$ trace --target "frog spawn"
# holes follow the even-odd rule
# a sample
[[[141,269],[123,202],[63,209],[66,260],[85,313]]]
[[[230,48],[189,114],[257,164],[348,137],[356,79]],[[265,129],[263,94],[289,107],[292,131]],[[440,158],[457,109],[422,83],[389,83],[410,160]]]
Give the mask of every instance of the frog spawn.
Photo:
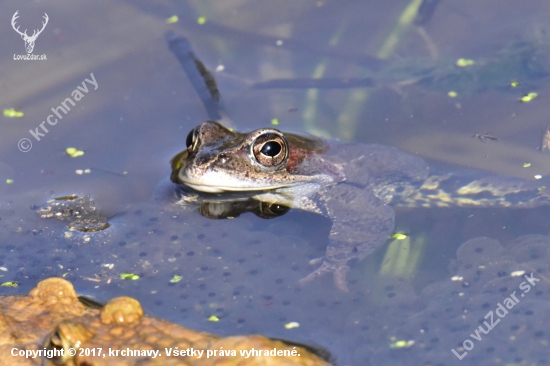
[[[94,201],[89,195],[82,197],[75,195],[69,195],[51,199],[43,206],[38,209],[41,218],[56,218],[62,220],[67,221],[69,230],[73,231],[88,232],[95,232],[107,229],[110,225],[106,218],[98,211]]]
[[[389,359],[393,360],[392,364],[401,365],[417,364],[452,365],[458,361],[451,349],[455,350],[469,364],[547,364],[550,360],[550,352],[545,344],[548,336],[547,325],[550,317],[550,282],[548,278],[550,237],[538,235],[522,236],[506,246],[491,238],[478,238],[467,241],[457,249],[457,259],[449,265],[449,278],[431,284],[424,288],[416,299],[421,304],[422,310],[399,313],[400,322],[396,324],[387,323],[387,335],[398,335],[399,339],[414,340],[414,345],[407,349],[377,348],[370,357],[371,364],[382,364]],[[504,304],[507,299],[513,299],[513,294],[519,301],[506,314],[501,310],[497,313],[498,304]],[[527,293],[519,287],[522,282],[529,283],[524,276],[532,273],[534,278],[540,279]],[[398,314],[392,314],[395,309],[378,309],[376,314],[387,321]],[[474,347],[469,350],[463,349],[465,340],[471,341]],[[491,310],[493,319],[491,324],[491,316],[486,317]],[[496,314],[504,314],[503,318]]]
[[[546,322],[550,292],[542,279],[501,322],[478,343],[469,336],[483,323],[485,315],[518,288],[522,277],[512,277],[511,273],[522,270],[538,278],[548,273],[548,237],[524,236],[511,243],[502,244],[488,238],[478,238],[464,243],[457,251],[457,259],[450,264],[448,277],[415,292],[409,282],[402,279],[378,278],[373,283],[372,276],[353,269],[348,276],[349,294],[326,290],[333,287],[329,275],[300,288],[296,282],[311,270],[307,259],[323,256],[327,234],[304,231],[314,222],[320,228],[318,216],[293,211],[275,220],[262,220],[249,213],[233,220],[214,221],[203,218],[198,212],[182,212],[180,208],[160,208],[154,204],[135,204],[113,218],[108,229],[91,234],[89,242],[66,239],[62,233],[67,223],[40,219],[30,209],[27,217],[19,212],[19,222],[9,225],[10,210],[3,210],[0,214],[6,244],[0,254],[0,266],[7,268],[4,278],[20,282],[17,289],[5,288],[4,293],[25,292],[40,279],[52,276],[65,276],[83,293],[105,300],[124,294],[139,299],[148,314],[202,330],[220,334],[258,333],[326,347],[338,360],[339,364],[382,364],[391,358],[395,364],[455,364],[452,348],[459,350],[465,338],[475,342],[465,361],[487,364],[499,357],[510,362],[530,361],[537,362],[545,359],[545,348],[540,345],[547,333],[542,327]],[[138,274],[138,281],[120,280],[121,272]],[[399,340],[415,342],[401,349],[389,348]],[[288,331],[283,326],[292,321],[300,322],[300,327]],[[182,277],[179,281],[169,282],[177,275]],[[214,315],[218,322],[206,321]]]

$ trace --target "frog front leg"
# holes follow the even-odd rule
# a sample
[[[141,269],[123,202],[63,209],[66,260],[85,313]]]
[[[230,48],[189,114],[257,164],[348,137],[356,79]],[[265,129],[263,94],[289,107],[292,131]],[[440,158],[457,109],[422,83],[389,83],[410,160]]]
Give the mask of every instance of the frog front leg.
[[[344,183],[340,183],[323,189],[313,198],[321,209],[333,222],[329,238],[329,242],[323,262],[319,268],[301,280],[300,283],[306,283],[321,275],[332,272],[336,286],[342,291],[348,291],[346,283],[346,275],[349,270],[347,262],[353,259],[362,260],[387,240],[394,228],[394,210],[367,190]]]

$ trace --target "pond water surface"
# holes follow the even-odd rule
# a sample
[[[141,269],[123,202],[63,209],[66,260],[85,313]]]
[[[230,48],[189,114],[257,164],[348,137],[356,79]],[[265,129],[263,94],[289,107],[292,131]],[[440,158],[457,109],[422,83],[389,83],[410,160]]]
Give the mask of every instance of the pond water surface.
[[[0,82],[3,88],[0,106],[25,112],[22,118],[1,118],[0,146],[0,281],[17,281],[18,288],[1,287],[0,294],[27,293],[40,279],[64,275],[80,293],[106,300],[123,294],[139,299],[147,313],[195,329],[221,334],[257,333],[326,347],[340,365],[549,364],[547,324],[550,304],[548,208],[397,208],[396,231],[408,234],[407,244],[386,244],[362,262],[355,263],[348,275],[349,293],[339,292],[328,275],[301,287],[296,283],[315,268],[309,260],[322,256],[327,245],[330,223],[326,218],[294,210],[268,221],[247,213],[233,220],[208,220],[195,211],[184,211],[152,201],[156,186],[169,175],[169,159],[184,148],[187,132],[207,118],[201,103],[163,37],[170,29],[189,38],[199,58],[216,74],[225,109],[239,131],[268,126],[277,118],[280,130],[301,131],[354,142],[387,144],[424,158],[438,169],[450,171],[459,167],[527,179],[550,174],[549,156],[538,149],[548,119],[549,3],[543,0],[505,2],[494,0],[432,1],[434,14],[407,26],[404,14],[419,1],[338,2],[334,1],[122,1],[99,5],[92,1],[4,2]],[[104,213],[110,216],[111,228],[97,233],[69,232],[62,221],[40,219],[35,209],[50,198],[70,194],[90,195]],[[21,28],[34,29],[46,11],[50,21],[37,39],[34,54],[48,56],[46,61],[14,61],[14,55],[26,54],[23,41],[8,24],[17,9]],[[40,125],[78,86],[89,88],[56,125]],[[515,291],[523,296],[490,332],[482,321]],[[520,270],[541,280],[522,294]],[[335,87],[307,88],[308,79],[329,78]],[[85,151],[75,159],[64,152],[69,146]],[[32,147],[24,153],[17,147],[22,138],[31,141]],[[121,272],[141,275],[138,281],[121,280]],[[285,88],[262,83],[285,78]],[[539,96],[527,103],[519,100],[532,91]],[[473,60],[472,66],[457,67],[458,59]],[[498,140],[471,138],[475,134],[495,136]],[[285,329],[288,322],[299,322],[299,328]],[[176,14],[179,20],[171,24],[166,20]],[[353,81],[367,86],[348,88]],[[176,275],[182,278],[178,283],[169,282]],[[97,87],[83,81],[95,79]],[[207,321],[214,314],[220,321]]]

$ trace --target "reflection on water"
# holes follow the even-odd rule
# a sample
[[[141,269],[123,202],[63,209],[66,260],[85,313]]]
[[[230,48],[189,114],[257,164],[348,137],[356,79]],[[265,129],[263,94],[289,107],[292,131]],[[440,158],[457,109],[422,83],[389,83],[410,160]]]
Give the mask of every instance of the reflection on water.
[[[304,129],[305,114],[312,113],[315,129],[333,136],[352,136],[357,142],[376,142],[396,146],[429,158],[525,178],[548,172],[546,157],[536,150],[547,125],[545,71],[535,73],[537,65],[547,66],[547,3],[509,4],[492,1],[441,1],[422,28],[431,43],[413,24],[403,32],[392,56],[380,61],[376,56],[408,2],[339,3],[330,1],[284,2],[214,1],[114,3],[102,8],[89,1],[56,6],[48,3],[5,4],[5,25],[16,10],[28,15],[29,28],[47,11],[50,22],[36,42],[35,52],[48,54],[48,62],[13,61],[12,53],[20,53],[22,39],[13,31],[2,38],[1,82],[7,92],[0,95],[1,107],[24,111],[24,118],[3,118],[0,139],[0,221],[2,281],[19,281],[19,288],[2,288],[2,293],[27,292],[38,280],[51,276],[67,276],[78,291],[104,300],[124,293],[139,299],[148,313],[192,327],[222,334],[255,333],[323,345],[336,355],[341,365],[372,364],[456,364],[453,348],[469,363],[542,363],[549,359],[542,325],[548,313],[548,237],[523,234],[548,234],[548,210],[400,210],[397,219],[398,229],[425,240],[412,278],[380,274],[385,247],[350,271],[350,293],[338,293],[328,276],[301,288],[296,282],[311,271],[308,261],[325,253],[329,224],[325,219],[293,211],[272,220],[262,220],[248,213],[234,220],[207,220],[196,211],[184,212],[149,201],[158,182],[169,175],[169,157],[183,148],[188,131],[206,117],[197,97],[164,42],[163,34],[172,28],[188,36],[207,66],[216,73],[225,106],[240,130],[258,128],[277,118],[281,129]],[[96,233],[70,232],[62,222],[40,219],[33,208],[53,197],[75,193],[93,196],[112,218],[110,228]],[[92,71],[101,87],[82,101],[28,153],[18,151],[16,143],[38,124]],[[375,78],[376,84],[358,106],[347,89],[248,89],[254,83],[277,79],[311,78],[321,75],[332,80]],[[481,332],[479,341],[470,337],[483,323],[485,316],[517,290],[522,282],[518,270],[541,279],[488,334]],[[354,121],[356,131],[341,131],[335,123],[344,113]],[[478,68],[457,69],[456,59],[474,59]],[[470,137],[475,133],[495,135],[499,140],[484,143]],[[73,159],[63,152],[72,145],[86,154]],[[529,103],[518,102],[523,94],[535,91],[540,96]],[[121,281],[120,273],[139,273],[138,281]],[[301,326],[287,331],[283,325],[293,320]],[[169,26],[165,20],[176,13],[180,21]],[[77,175],[75,170],[92,169],[89,175]],[[212,314],[221,318],[217,323],[206,321]],[[520,81],[519,89],[510,86],[509,81]],[[448,97],[449,88],[457,92],[457,98]],[[196,24],[199,16],[207,18],[203,25]],[[169,281],[176,275],[182,278],[177,284]]]

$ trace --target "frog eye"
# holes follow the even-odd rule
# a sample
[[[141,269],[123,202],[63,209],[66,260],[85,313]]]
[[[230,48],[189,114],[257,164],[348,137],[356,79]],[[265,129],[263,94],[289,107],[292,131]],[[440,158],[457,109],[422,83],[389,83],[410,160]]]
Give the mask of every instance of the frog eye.
[[[257,137],[252,146],[254,156],[261,165],[268,167],[279,166],[285,161],[288,156],[288,145],[283,136],[275,133],[266,133]]]
[[[290,209],[289,207],[281,205],[282,204],[274,203],[260,202],[259,211],[254,213],[261,218],[268,219],[278,217],[283,215],[287,213]]]
[[[267,141],[260,150],[260,153],[265,156],[271,157],[275,157],[276,156],[281,152],[282,148],[280,143],[275,141]]]
[[[194,150],[196,139],[197,141],[197,128],[193,128],[189,133],[187,136],[186,141],[186,145],[187,149],[191,149],[191,151]]]

